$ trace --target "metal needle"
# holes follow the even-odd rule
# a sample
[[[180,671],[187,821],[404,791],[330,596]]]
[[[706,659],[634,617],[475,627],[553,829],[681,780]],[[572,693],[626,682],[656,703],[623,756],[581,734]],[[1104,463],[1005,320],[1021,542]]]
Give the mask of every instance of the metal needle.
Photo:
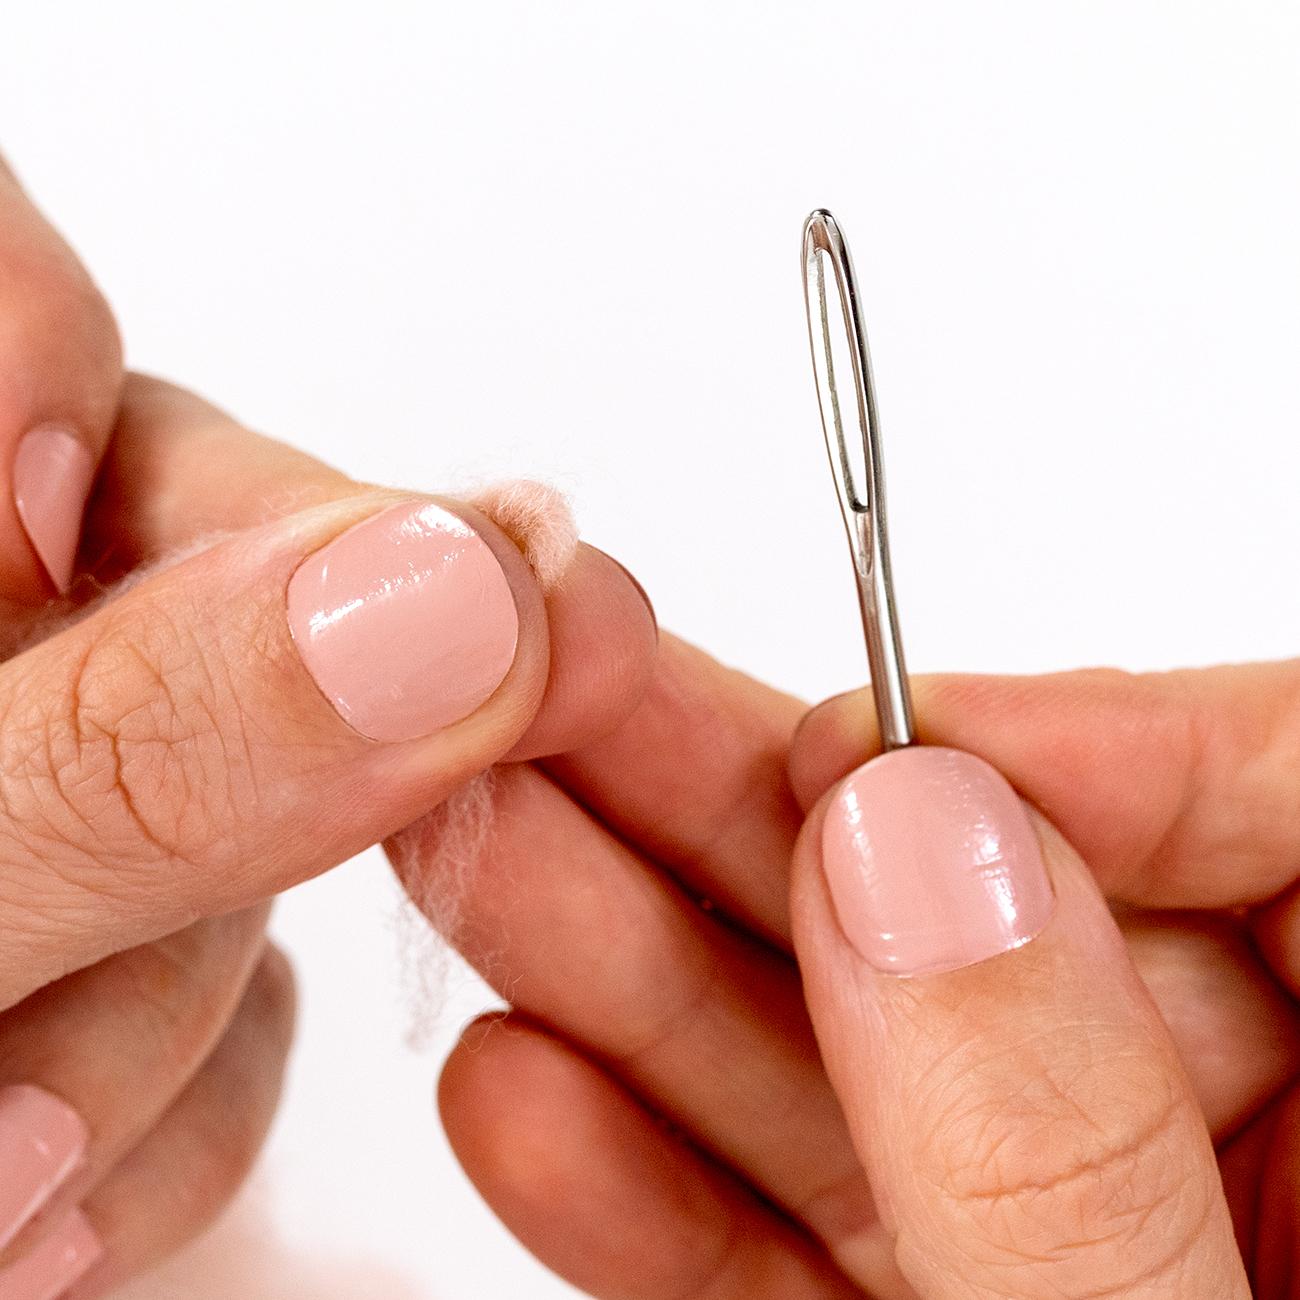
[[[818,209],[808,217],[803,230],[804,288],[811,348],[825,440],[853,559],[873,693],[883,749],[897,749],[915,742],[912,705],[894,600],[885,510],[884,478],[878,422],[868,346],[859,310],[857,286],[848,249],[831,213]],[[834,283],[839,310],[831,308],[827,284]],[[851,438],[844,425],[856,421],[856,434]],[[852,374],[840,374],[846,365]]]

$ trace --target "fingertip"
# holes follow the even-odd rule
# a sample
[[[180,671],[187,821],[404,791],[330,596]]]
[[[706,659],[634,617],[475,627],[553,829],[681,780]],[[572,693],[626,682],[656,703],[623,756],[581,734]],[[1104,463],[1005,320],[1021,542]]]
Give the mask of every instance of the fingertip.
[[[490,1046],[489,1042],[496,1034],[511,1032],[510,1021],[514,1013],[505,1008],[498,1008],[478,1015],[465,1024],[456,1043],[443,1065],[439,1080],[438,1099],[440,1108],[449,1103],[454,1109],[456,1100],[465,1092],[465,1087],[480,1071],[482,1054]]]
[[[788,772],[792,790],[802,810],[807,813],[833,785],[858,765],[879,752],[879,735],[869,690],[861,689],[834,696],[814,706],[800,721],[792,738],[788,761]]]
[[[11,177],[0,172],[0,503],[0,596],[27,605],[42,603],[69,585],[81,533],[82,519],[96,467],[108,443],[119,400],[123,377],[122,343],[112,311],[72,251],[33,207]]]
[[[511,1011],[503,1009],[484,1014],[468,1024],[443,1067],[437,1090],[438,1109],[450,1144],[469,1175],[478,1185],[493,1189],[528,1181],[525,1171],[545,1163],[545,1125],[530,1123],[530,1108],[542,1118],[551,1110],[550,1099],[568,1071],[568,1056],[553,1039]],[[524,1136],[538,1134],[537,1159],[530,1159]]]
[[[551,663],[544,696],[536,718],[507,761],[524,761],[569,750],[608,734],[632,713],[648,687],[658,649],[658,631],[654,613],[642,589],[623,566],[599,549],[580,543],[562,578],[545,598],[550,631]]]

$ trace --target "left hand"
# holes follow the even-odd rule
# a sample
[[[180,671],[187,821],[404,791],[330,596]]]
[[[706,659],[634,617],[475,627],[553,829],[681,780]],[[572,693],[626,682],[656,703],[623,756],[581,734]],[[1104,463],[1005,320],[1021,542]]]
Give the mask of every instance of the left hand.
[[[433,687],[473,678],[475,645],[441,677],[426,675],[393,706],[391,688],[375,703],[362,687],[383,677],[392,635],[341,680],[360,695],[330,695],[329,655],[322,681],[285,603],[294,572],[320,573],[319,551],[357,522],[425,511],[427,502],[362,486],[290,449],[252,434],[198,399],[158,382],[133,377],[86,525],[75,596],[159,558],[197,550],[78,611],[69,606],[9,618],[28,645],[0,666],[0,1127],[0,1299],[102,1296],[200,1231],[233,1195],[261,1143],[276,1102],[293,1013],[287,964],[265,945],[266,901],[277,892],[347,859],[426,811],[496,759],[588,739],[627,711],[638,694],[653,648],[653,623],[637,588],[610,557],[580,545],[554,594],[545,595],[516,541],[464,502],[433,514],[474,519],[473,531],[499,566],[518,620],[509,662],[457,717],[424,725],[415,710]],[[406,521],[399,533],[366,534],[357,584],[382,585],[391,569],[421,577],[419,544],[446,545]],[[355,698],[371,709],[351,726],[342,711]]]
[[[507,996],[514,1011],[472,1025],[446,1067],[440,1092],[444,1122],[465,1169],[508,1227],[549,1267],[602,1300],[660,1300],[664,1297],[911,1297],[855,1148],[874,1145],[853,1106],[854,1134],[820,1060],[791,947],[790,866],[803,816],[833,783],[877,749],[865,695],[830,702],[799,726],[803,706],[666,637],[651,694],[615,735],[543,766],[507,769],[499,778],[496,830],[487,865],[469,878],[455,941]],[[1220,1150],[1232,1211],[1249,1224],[1271,1103],[1300,1066],[1300,1026],[1289,999],[1260,960],[1227,895],[1212,860],[1272,862],[1282,854],[1276,817],[1248,818],[1288,799],[1285,739],[1251,765],[1242,762],[1254,735],[1200,734],[1205,749],[1171,762],[1169,739],[1189,735],[1188,698],[1271,693],[1273,710],[1297,694],[1295,665],[1243,669],[1236,685],[1211,673],[1147,678],[1081,673],[1034,679],[928,678],[915,683],[924,740],[985,755],[1069,834],[1117,903],[1129,953],[1169,1026],[1202,1115]],[[1194,769],[1216,786],[1204,791],[1219,820],[1209,824],[1178,797]],[[1261,869],[1259,897],[1278,887]]]

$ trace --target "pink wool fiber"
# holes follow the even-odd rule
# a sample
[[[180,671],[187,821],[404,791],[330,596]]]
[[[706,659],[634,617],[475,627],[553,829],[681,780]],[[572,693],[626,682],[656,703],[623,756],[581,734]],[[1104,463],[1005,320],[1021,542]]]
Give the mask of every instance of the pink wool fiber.
[[[578,533],[574,517],[567,499],[557,488],[536,481],[520,480],[489,486],[470,499],[473,504],[496,523],[516,544],[524,554],[545,592],[555,590],[569,566],[578,546]]]
[[[436,1023],[449,966],[447,949],[434,942],[429,927],[448,945],[456,946],[461,903],[471,876],[488,853],[494,820],[494,775],[489,771],[471,780],[436,809],[392,837],[384,846],[413,906],[398,914],[398,931],[412,1016],[408,1037],[413,1047],[425,1046]],[[553,487],[529,480],[494,485],[474,495],[471,502],[506,532],[525,555],[545,593],[558,587],[576,552],[579,534],[566,497]]]

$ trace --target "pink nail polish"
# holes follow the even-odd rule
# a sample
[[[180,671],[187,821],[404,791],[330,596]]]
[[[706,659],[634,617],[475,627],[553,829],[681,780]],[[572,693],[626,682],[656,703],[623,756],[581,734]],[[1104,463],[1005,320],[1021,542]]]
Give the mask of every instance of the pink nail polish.
[[[351,726],[373,740],[396,742],[428,735],[471,714],[493,694],[513,664],[518,637],[518,616],[511,589],[493,551],[465,521],[438,506],[426,503],[395,506],[349,530],[303,562],[288,584],[288,615],[292,634],[304,662],[322,692]]]
[[[94,478],[95,464],[89,448],[73,431],[57,426],[42,426],[28,432],[18,445],[13,466],[13,492],[18,515],[36,553],[59,592],[65,591],[71,581],[87,498]]]
[[[975,756],[949,749],[917,747],[892,751],[867,763],[846,779],[828,809],[823,834],[823,864],[842,930],[864,958],[879,970],[909,976],[960,968],[1023,945],[1039,933],[1051,917],[1055,899],[1034,831],[1015,792],[1000,774]]]
[[[0,1250],[9,1244],[77,1167],[85,1150],[88,1135],[83,1121],[71,1107],[47,1091],[27,1084],[0,1088]]]
[[[0,1272],[0,1300],[57,1300],[103,1256],[103,1246],[83,1213],[75,1209],[27,1254]]]

